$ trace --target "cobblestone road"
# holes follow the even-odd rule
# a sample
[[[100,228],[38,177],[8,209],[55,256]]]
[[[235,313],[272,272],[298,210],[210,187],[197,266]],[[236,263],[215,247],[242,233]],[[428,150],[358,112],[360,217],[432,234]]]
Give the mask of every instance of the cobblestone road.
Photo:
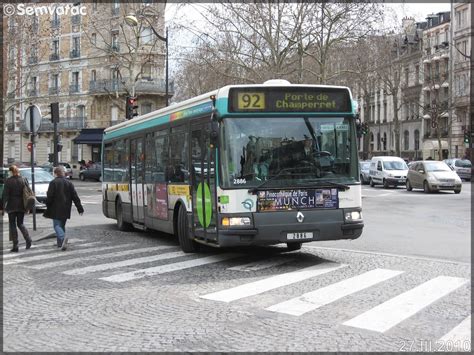
[[[68,234],[71,240],[68,250],[63,252],[54,247],[54,239],[43,239],[50,232],[49,221],[41,220],[33,248],[25,252],[23,244],[19,254],[10,254],[4,237],[3,266],[3,351],[46,352],[99,351],[103,352],[188,351],[216,352],[243,351],[287,352],[302,351],[470,351],[471,276],[469,263],[377,254],[308,245],[296,252],[287,252],[284,247],[220,250],[211,249],[199,254],[183,254],[172,236],[140,232],[118,232],[111,221],[100,216],[100,195],[81,193],[89,216],[85,219],[74,216],[68,225]]]

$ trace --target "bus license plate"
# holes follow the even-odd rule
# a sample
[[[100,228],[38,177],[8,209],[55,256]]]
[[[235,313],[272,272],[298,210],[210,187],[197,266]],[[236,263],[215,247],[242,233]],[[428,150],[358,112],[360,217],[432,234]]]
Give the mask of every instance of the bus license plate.
[[[287,233],[287,239],[290,240],[310,239],[314,238],[313,237],[313,232],[296,232],[294,233]]]

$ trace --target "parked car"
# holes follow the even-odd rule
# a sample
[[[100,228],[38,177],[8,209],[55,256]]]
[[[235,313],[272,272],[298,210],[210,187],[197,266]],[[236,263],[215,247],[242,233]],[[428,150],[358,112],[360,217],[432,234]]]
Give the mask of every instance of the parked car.
[[[452,170],[456,172],[458,176],[462,179],[469,181],[471,180],[471,175],[472,165],[470,161],[466,159],[447,159],[443,161],[452,169]]]
[[[34,168],[35,182],[35,187],[34,189],[36,198],[39,203],[35,204],[37,209],[42,209],[46,208],[46,202],[47,192],[49,185],[50,181],[54,179],[53,175],[48,172],[42,168]],[[19,170],[21,175],[27,179],[31,188],[33,189],[32,185],[31,168],[20,168]]]
[[[80,180],[84,181],[87,179],[93,179],[99,181],[101,181],[101,174],[102,172],[100,163],[95,163],[91,165],[91,166],[80,171],[79,176]]]
[[[58,165],[60,165],[64,167],[65,171],[65,177],[71,179],[73,179],[73,172],[71,167],[69,163],[61,162],[59,162]],[[43,165],[40,167],[47,171],[51,174],[53,174],[54,167],[52,163],[48,163]]]
[[[404,160],[398,157],[392,156],[381,156],[377,157],[373,157],[371,161],[370,169],[369,174],[370,182],[370,186],[373,187],[377,184],[382,184],[386,188],[392,185],[396,187],[396,186],[401,185],[405,185],[408,167]]]
[[[365,161],[361,161],[359,162],[360,172],[360,178],[361,184],[368,184],[370,181],[369,173],[370,171],[370,165],[371,161],[369,160]]]
[[[412,191],[412,189],[418,188],[423,189],[425,193],[435,192],[441,190],[452,190],[457,194],[461,192],[462,182],[459,176],[455,172],[451,170],[447,164],[442,161],[421,161],[411,166],[407,175],[406,187],[407,191]]]

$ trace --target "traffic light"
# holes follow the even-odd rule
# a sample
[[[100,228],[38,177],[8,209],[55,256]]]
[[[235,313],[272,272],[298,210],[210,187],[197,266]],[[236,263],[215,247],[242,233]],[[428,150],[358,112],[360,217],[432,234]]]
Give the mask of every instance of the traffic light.
[[[52,103],[50,104],[51,118],[51,122],[54,123],[58,123],[59,121],[59,103],[55,102],[57,103]]]
[[[48,162],[53,163],[54,163],[54,153],[49,153],[48,156]]]
[[[464,143],[469,144],[470,142],[470,132],[468,130],[464,130]]]
[[[62,143],[60,142],[58,142],[57,145],[57,152],[61,152],[63,147]]]
[[[131,119],[139,114],[137,112],[138,107],[137,102],[137,98],[128,96],[126,99],[126,119]]]

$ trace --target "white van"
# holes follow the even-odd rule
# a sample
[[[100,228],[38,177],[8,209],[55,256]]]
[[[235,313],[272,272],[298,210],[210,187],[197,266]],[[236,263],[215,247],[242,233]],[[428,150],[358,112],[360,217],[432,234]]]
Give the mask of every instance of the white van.
[[[373,187],[377,184],[380,184],[387,188],[391,186],[405,185],[408,171],[408,167],[404,160],[398,157],[392,156],[381,156],[377,157],[373,157],[371,160],[369,175],[370,186]]]

